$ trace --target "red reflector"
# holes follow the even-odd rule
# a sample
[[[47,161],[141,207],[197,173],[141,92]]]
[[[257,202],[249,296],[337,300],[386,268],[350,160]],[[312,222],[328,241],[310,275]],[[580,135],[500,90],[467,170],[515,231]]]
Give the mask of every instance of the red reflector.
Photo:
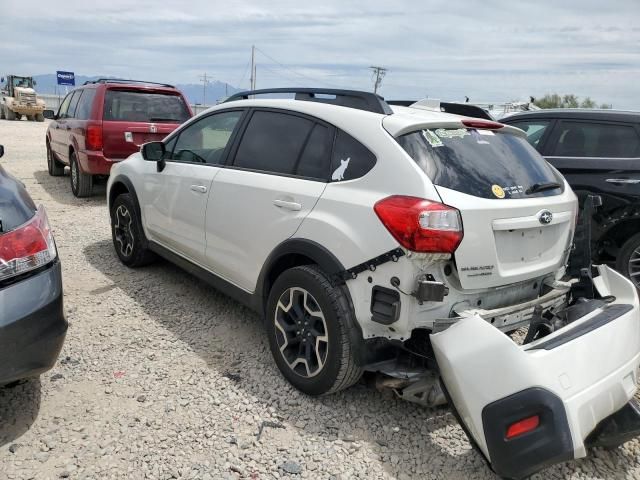
[[[506,433],[506,438],[511,439],[518,436],[531,431],[535,429],[539,426],[540,420],[538,415],[534,415],[514,423],[509,426]]]
[[[458,210],[443,204],[415,197],[401,196],[391,196],[377,202],[374,207],[375,212],[388,230],[401,245],[411,251],[430,253],[453,253],[461,242],[463,237],[462,221]]]
[[[88,125],[86,129],[86,145],[87,149],[92,150],[102,150],[103,146],[102,125]]]
[[[462,124],[469,128],[495,130],[503,128],[505,125],[501,123],[486,120],[476,119],[462,119]]]

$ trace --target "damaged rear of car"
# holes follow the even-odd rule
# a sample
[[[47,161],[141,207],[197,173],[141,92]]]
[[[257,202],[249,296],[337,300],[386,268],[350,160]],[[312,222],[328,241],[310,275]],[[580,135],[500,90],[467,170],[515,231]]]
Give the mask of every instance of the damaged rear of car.
[[[509,478],[523,478],[551,464],[585,456],[590,446],[616,446],[640,433],[640,412],[633,398],[637,388],[637,372],[640,361],[640,319],[637,292],[632,283],[606,266],[592,267],[588,261],[567,275],[578,211],[575,196],[562,176],[536,153],[519,134],[498,123],[481,120],[461,120],[462,125],[403,123],[392,115],[382,123],[432,182],[443,204],[457,212],[454,222],[439,213],[442,228],[460,234],[448,257],[414,253],[415,247],[403,243],[419,274],[412,294],[416,300],[407,323],[412,337],[402,345],[411,355],[379,363],[376,370],[388,377],[379,383],[393,387],[401,397],[429,406],[448,400],[470,440],[497,474]],[[416,215],[419,223],[430,216],[424,204]],[[420,294],[433,291],[435,285],[442,285],[440,298]],[[419,374],[417,357],[434,375]]]

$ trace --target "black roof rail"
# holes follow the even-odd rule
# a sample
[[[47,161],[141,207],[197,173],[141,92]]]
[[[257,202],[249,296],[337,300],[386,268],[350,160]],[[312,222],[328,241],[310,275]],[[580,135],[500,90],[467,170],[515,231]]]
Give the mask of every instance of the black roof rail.
[[[440,102],[440,111],[447,113],[470,117],[480,118],[488,120],[495,120],[487,111],[476,105],[465,103]],[[386,102],[390,105],[393,105],[409,107],[417,101],[409,100],[390,100]]]
[[[99,78],[94,80],[85,81],[83,85],[102,83],[104,84],[109,83],[123,84],[132,83],[146,84],[153,85],[157,85],[171,88],[175,88],[175,86],[170,84],[156,82],[136,80],[129,79],[109,78]]]
[[[381,114],[392,114],[393,112],[383,97],[371,92],[351,90],[319,88],[273,88],[239,92],[226,99],[224,103],[237,100],[247,99],[251,96],[270,94],[280,94],[293,93],[296,100],[308,101],[335,105],[358,109]],[[324,96],[333,97],[335,98],[328,98]]]

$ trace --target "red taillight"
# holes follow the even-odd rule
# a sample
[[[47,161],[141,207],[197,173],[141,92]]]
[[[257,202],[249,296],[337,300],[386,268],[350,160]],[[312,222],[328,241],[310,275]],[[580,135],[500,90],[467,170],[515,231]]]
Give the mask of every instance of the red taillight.
[[[376,203],[374,209],[381,221],[398,242],[404,247],[414,252],[439,253],[453,253],[459,245],[463,237],[462,221],[458,210],[443,204],[415,197],[401,196],[390,196]]]
[[[478,129],[482,129],[495,130],[503,128],[505,125],[501,123],[486,120],[478,119],[465,119],[461,121],[463,125],[469,128]]]
[[[88,125],[86,129],[86,146],[88,150],[102,150],[103,146],[102,125]]]
[[[534,416],[528,417],[512,424],[508,428],[506,434],[506,439],[508,440],[534,430],[539,426],[540,422],[539,414]]]
[[[0,235],[0,281],[40,267],[52,261],[57,255],[55,245],[44,208],[41,206],[30,220],[16,229]]]

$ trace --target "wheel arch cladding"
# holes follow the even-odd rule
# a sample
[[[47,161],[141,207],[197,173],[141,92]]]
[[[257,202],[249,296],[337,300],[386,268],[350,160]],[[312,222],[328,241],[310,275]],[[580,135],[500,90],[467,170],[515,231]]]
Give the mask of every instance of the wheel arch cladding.
[[[305,239],[288,239],[277,246],[271,253],[265,262],[258,279],[256,291],[260,305],[260,310],[264,312],[271,287],[281,273],[290,268],[297,266],[314,264],[321,268],[330,278],[345,269],[337,258],[331,252],[321,245],[311,240]]]
[[[121,176],[117,176],[112,182],[111,187],[108,194],[108,208],[110,213],[114,201],[119,195],[128,193],[132,195],[136,209],[136,212],[139,216],[139,207],[136,193],[134,188],[130,181],[127,177]]]

